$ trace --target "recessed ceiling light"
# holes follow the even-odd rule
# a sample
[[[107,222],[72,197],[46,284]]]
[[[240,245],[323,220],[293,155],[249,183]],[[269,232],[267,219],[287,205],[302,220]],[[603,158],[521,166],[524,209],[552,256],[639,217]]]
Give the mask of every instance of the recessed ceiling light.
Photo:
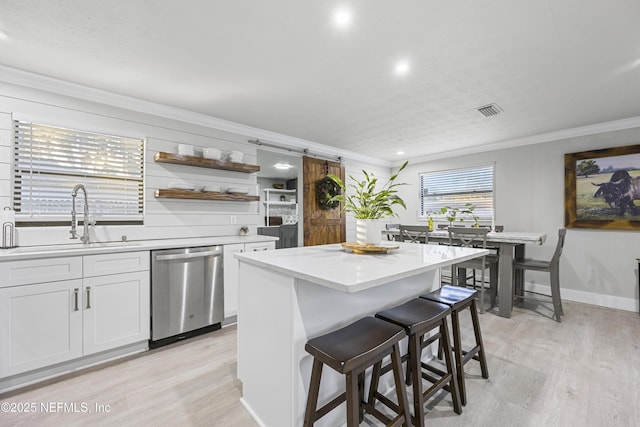
[[[409,62],[405,60],[401,60],[396,63],[395,67],[395,71],[396,75],[403,75],[407,74],[410,68],[410,66]]]
[[[396,155],[397,154],[398,155],[402,155],[406,153],[403,151],[397,151]]]
[[[294,166],[288,163],[284,162],[279,162],[273,165],[273,167],[277,169],[283,170],[287,170],[293,168]]]
[[[341,7],[335,11],[333,20],[335,24],[338,28],[345,28],[349,27],[352,21],[352,14],[350,10],[344,7]]]

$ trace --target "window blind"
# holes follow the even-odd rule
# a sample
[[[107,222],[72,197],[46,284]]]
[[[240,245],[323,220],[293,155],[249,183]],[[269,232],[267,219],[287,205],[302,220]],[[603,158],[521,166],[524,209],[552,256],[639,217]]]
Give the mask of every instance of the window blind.
[[[493,194],[494,182],[494,164],[486,166],[430,172],[419,174],[419,187],[420,195],[419,212],[420,218],[425,219],[432,213],[432,218],[445,219],[439,213],[441,208],[448,206],[463,209],[466,203],[471,203],[476,206],[474,213],[481,221],[492,221],[494,212]]]
[[[13,205],[16,212],[16,220],[24,222],[44,222],[69,221],[72,208],[71,191],[76,184],[84,184],[87,190],[90,214],[99,222],[142,222],[144,210],[144,140],[113,136],[14,120],[14,164]],[[84,194],[80,191],[76,206],[82,206]]]

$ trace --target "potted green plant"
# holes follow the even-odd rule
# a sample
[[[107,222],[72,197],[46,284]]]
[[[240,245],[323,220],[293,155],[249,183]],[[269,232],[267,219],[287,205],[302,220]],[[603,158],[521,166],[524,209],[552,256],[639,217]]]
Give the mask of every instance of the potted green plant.
[[[449,226],[452,226],[452,223],[457,220],[457,215],[459,211],[459,208],[455,207],[447,206],[445,206],[440,209],[440,213],[447,216],[445,217],[449,223]]]
[[[381,239],[380,219],[389,216],[395,216],[394,206],[399,205],[406,209],[405,203],[397,194],[396,187],[407,184],[395,182],[399,174],[407,165],[407,160],[398,170],[382,187],[377,188],[378,180],[374,174],[361,170],[365,178],[359,181],[350,176],[353,183],[348,186],[354,190],[353,194],[347,194],[347,187],[338,176],[331,174],[327,176],[340,186],[342,193],[329,198],[328,202],[339,201],[344,211],[352,213],[357,222],[357,243],[379,244]]]
[[[451,226],[454,221],[464,222],[464,215],[469,215],[473,218],[474,222],[473,227],[479,227],[479,217],[475,215],[474,211],[476,207],[473,203],[468,202],[462,207],[457,207],[445,206],[441,208],[439,214],[446,215],[445,217],[449,223],[449,226]]]
[[[476,207],[473,203],[467,202],[469,203],[465,203],[464,208],[461,209],[460,213],[464,215],[469,215],[473,218],[474,222],[475,223],[471,226],[474,227],[479,227],[479,218],[474,212],[476,208]]]

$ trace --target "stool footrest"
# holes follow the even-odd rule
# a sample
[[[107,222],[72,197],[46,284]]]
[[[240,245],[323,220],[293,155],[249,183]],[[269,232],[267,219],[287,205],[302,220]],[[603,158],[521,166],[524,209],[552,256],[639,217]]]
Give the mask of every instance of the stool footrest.
[[[402,425],[405,421],[405,417],[402,415],[398,415],[392,419],[388,417],[384,414],[374,407],[368,404],[363,405],[367,412],[383,423],[387,426],[391,426],[396,427]],[[385,398],[389,402],[393,404],[397,408],[399,407],[394,403],[382,395],[378,395],[377,398],[382,402],[381,396]],[[398,408],[394,411],[398,414]]]
[[[317,420],[319,419],[344,402],[346,401],[346,392],[344,392],[338,396],[317,410],[315,413],[314,419]]]
[[[471,359],[479,361],[479,357],[477,356],[480,350],[480,346],[476,345],[471,349],[467,351],[462,351],[463,356],[462,361],[463,365],[467,363]]]
[[[425,400],[431,397],[441,389],[445,389],[446,391],[450,391],[448,385],[452,378],[452,374],[445,373],[441,378],[436,378],[432,376],[427,372],[422,372],[422,378],[433,384],[423,392],[423,396]]]
[[[441,338],[441,336],[440,332],[438,332],[433,335],[425,339],[423,338],[421,341],[421,348],[423,349]]]

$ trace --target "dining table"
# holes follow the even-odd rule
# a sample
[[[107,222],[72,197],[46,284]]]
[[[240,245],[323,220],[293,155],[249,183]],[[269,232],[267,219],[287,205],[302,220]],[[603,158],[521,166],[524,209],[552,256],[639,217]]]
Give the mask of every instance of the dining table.
[[[546,239],[546,234],[537,232],[501,231],[503,232],[490,231],[486,236],[487,248],[497,248],[499,265],[498,274],[498,316],[510,318],[513,308],[514,294],[522,295],[524,284],[524,273],[521,269],[514,275],[513,260],[525,258],[525,245],[542,245]],[[427,232],[427,242],[449,243],[449,234],[447,229],[438,229]],[[399,229],[391,228],[382,232],[393,239],[399,236]]]

